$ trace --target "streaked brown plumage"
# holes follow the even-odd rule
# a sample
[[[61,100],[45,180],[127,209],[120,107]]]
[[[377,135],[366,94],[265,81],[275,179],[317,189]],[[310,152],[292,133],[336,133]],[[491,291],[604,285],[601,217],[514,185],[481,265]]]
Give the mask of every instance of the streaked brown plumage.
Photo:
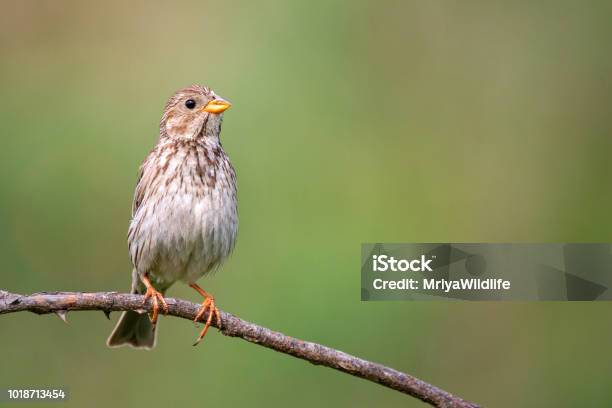
[[[233,250],[238,229],[236,175],[219,139],[223,111],[231,105],[208,88],[195,85],[178,91],[167,102],[160,125],[160,138],[141,166],[133,203],[132,216],[128,234],[129,250],[134,267],[132,275],[132,291],[152,298],[154,309],[150,322],[147,316],[131,312],[125,312],[106,343],[112,347],[127,344],[136,347],[152,348],[155,343],[155,327],[160,302],[162,309],[167,310],[162,294],[178,279],[188,284],[205,297],[197,321],[209,310],[209,316],[196,344],[202,339],[211,324],[213,316],[221,323],[213,297],[196,284],[197,279],[220,266]]]

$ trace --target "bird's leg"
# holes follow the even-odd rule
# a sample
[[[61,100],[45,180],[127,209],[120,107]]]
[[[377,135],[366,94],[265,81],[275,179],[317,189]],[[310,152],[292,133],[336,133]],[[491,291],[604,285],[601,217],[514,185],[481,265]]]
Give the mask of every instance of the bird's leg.
[[[156,325],[159,311],[159,306],[158,299],[160,303],[161,302],[164,313],[168,313],[168,307],[166,302],[162,294],[154,288],[149,279],[146,273],[140,276],[141,280],[146,287],[146,292],[144,296],[143,305],[145,304],[150,297],[153,301],[153,310],[152,315],[150,318],[152,324]]]
[[[197,323],[206,313],[208,310],[208,316],[205,325],[198,338],[194,344],[194,346],[198,344],[203,338],[211,325],[214,314],[216,320],[218,328],[221,329],[221,324],[222,324],[219,310],[215,305],[214,297],[208,293],[203,289],[194,283],[189,285],[205,298],[194,320],[194,323]]]

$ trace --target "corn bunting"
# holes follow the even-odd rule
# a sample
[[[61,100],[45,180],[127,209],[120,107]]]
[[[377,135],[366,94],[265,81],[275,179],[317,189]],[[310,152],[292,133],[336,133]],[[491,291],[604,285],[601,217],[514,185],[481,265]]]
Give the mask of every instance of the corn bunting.
[[[153,303],[152,317],[132,311],[123,312],[117,325],[108,339],[107,346],[114,347],[127,344],[139,348],[151,348],[155,346],[157,320],[160,307],[166,313],[168,309],[163,296],[166,290],[177,281],[185,282],[203,296],[204,300],[195,321],[199,321],[208,312],[208,317],[195,345],[204,337],[214,318],[220,326],[221,319],[213,297],[196,284],[197,279],[219,267],[233,250],[238,228],[236,174],[219,140],[223,113],[231,104],[206,87],[196,85],[177,91],[167,102],[161,121],[159,141],[141,165],[133,202],[132,215],[128,233],[129,252],[133,266],[132,279],[132,293],[145,294],[145,303],[149,298]]]

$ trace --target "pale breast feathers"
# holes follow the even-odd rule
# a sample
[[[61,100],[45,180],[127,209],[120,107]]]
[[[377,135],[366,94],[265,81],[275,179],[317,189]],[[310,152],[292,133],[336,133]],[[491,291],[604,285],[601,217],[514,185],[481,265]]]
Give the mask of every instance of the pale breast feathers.
[[[229,254],[233,248],[238,226],[236,196],[236,179],[234,170],[219,144],[211,146],[194,141],[178,143],[161,143],[147,158],[141,167],[133,203],[133,215],[128,234],[128,240],[132,262],[138,270],[155,273],[155,269],[163,269],[164,278],[170,280],[182,279],[193,280],[219,265]]]

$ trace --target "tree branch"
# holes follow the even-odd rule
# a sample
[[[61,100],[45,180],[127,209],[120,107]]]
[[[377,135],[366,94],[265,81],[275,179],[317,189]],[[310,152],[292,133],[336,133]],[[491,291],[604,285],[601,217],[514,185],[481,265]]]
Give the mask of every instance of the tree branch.
[[[326,366],[382,385],[412,396],[437,407],[452,408],[465,407],[474,408],[478,406],[412,376],[382,365],[353,356],[338,350],[315,343],[299,340],[243,320],[229,313],[221,311],[222,325],[221,331],[224,335],[239,338],[310,362],[314,364]],[[0,314],[28,311],[38,314],[57,313],[63,320],[67,311],[100,310],[105,312],[133,310],[140,311],[151,311],[152,305],[150,300],[143,306],[143,296],[113,292],[82,293],[78,292],[45,292],[28,295],[14,294],[0,290]],[[200,305],[176,298],[166,298],[170,315],[186,319],[193,320],[198,312]],[[213,325],[217,327],[214,318]]]

